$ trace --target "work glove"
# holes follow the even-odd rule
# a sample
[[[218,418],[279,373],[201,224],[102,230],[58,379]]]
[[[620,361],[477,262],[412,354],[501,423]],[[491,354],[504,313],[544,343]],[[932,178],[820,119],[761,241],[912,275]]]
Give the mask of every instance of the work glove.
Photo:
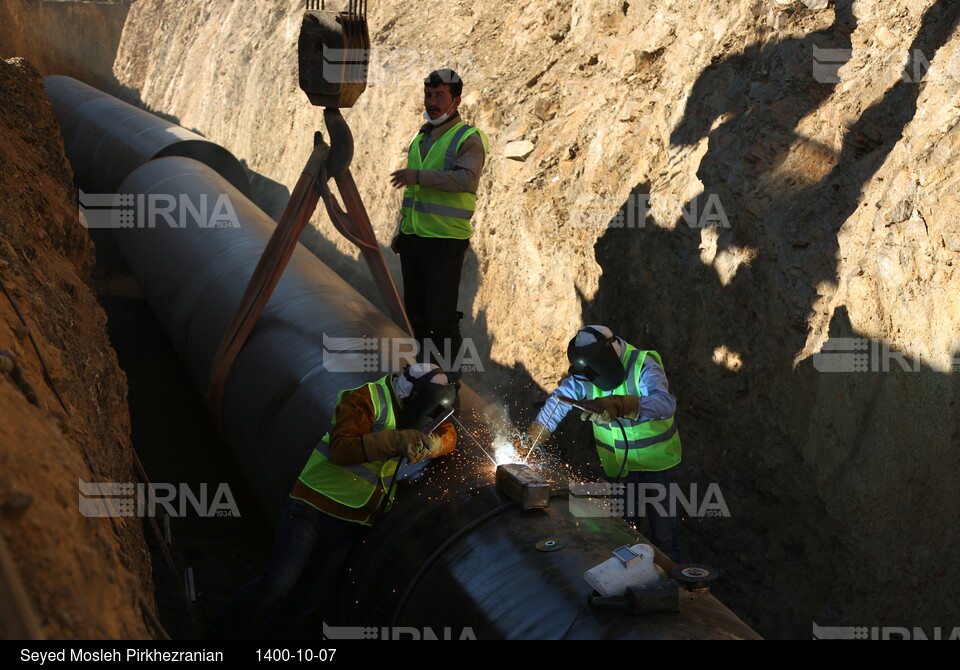
[[[550,438],[551,434],[540,422],[532,421],[523,440],[523,446],[527,448],[534,446],[541,446]]]
[[[411,429],[404,430],[391,430],[365,434],[362,438],[364,452],[371,462],[397,457],[406,457],[412,462],[423,458],[425,453],[433,447],[432,436],[428,436],[417,430]]]
[[[443,454],[443,443],[441,437],[435,433],[432,433],[428,435],[422,435],[425,439],[425,446],[423,450],[416,460],[419,460],[423,458],[436,458]],[[417,462],[411,458],[410,461],[412,463]]]
[[[590,400],[590,404],[597,409],[600,413],[582,412],[580,419],[584,421],[589,420],[598,424],[607,424],[619,419],[635,420],[639,417],[640,405],[640,396],[626,395],[613,395]]]

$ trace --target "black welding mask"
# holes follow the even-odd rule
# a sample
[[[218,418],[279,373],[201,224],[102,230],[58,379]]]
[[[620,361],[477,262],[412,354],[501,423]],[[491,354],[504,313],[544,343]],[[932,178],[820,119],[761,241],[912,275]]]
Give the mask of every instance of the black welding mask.
[[[458,393],[454,383],[440,384],[431,381],[437,374],[444,374],[440,368],[436,368],[417,378],[410,374],[410,369],[408,365],[402,373],[405,379],[412,384],[412,389],[409,395],[401,401],[401,408],[398,425],[402,429],[409,429],[422,430],[438,418],[441,413],[454,405]]]
[[[596,328],[586,327],[579,332],[586,332],[595,335],[596,341],[583,345],[576,345],[576,335],[569,343],[567,353],[570,364],[569,374],[579,379],[588,381],[604,391],[609,391],[615,389],[623,383],[626,377],[626,372],[613,345],[614,341],[613,337],[608,338]]]

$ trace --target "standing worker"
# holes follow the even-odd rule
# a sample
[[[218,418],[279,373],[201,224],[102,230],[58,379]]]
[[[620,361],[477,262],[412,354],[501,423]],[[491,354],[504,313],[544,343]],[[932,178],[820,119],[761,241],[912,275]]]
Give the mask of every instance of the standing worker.
[[[591,420],[597,450],[607,481],[644,491],[643,485],[658,485],[667,495],[654,497],[660,501],[657,505],[646,501],[639,509],[624,509],[627,520],[636,523],[645,515],[649,520],[651,542],[678,564],[682,562],[678,515],[669,490],[680,482],[681,445],[674,419],[676,401],[669,391],[667,378],[658,352],[638,349],[616,336],[605,326],[594,325],[582,328],[567,346],[570,372],[548,399],[529,429],[527,439],[530,444],[541,444],[547,440],[572,406],[556,399],[558,395],[584,402],[594,408],[598,413],[583,412],[580,418]],[[627,500],[640,500],[639,495]]]
[[[460,369],[451,369],[460,358],[462,342],[457,304],[462,265],[472,231],[470,221],[475,210],[477,190],[488,147],[488,139],[481,130],[463,122],[458,110],[461,100],[462,80],[453,70],[444,69],[430,73],[424,81],[425,124],[409,145],[406,168],[392,173],[391,182],[397,188],[404,188],[399,231],[392,240],[391,249],[400,255],[404,290],[405,309],[420,347],[422,361],[431,362],[428,346],[442,357],[440,362],[452,381],[459,379]]]
[[[416,364],[398,375],[392,373],[376,381],[340,393],[332,427],[313,450],[282,510],[268,567],[236,593],[207,624],[212,637],[236,637],[258,621],[257,639],[290,638],[312,612],[328,601],[349,553],[364,531],[392,506],[396,479],[415,478],[427,460],[453,452],[457,437],[452,423],[444,423],[429,435],[422,432],[443,409],[453,405],[457,391],[436,365]]]

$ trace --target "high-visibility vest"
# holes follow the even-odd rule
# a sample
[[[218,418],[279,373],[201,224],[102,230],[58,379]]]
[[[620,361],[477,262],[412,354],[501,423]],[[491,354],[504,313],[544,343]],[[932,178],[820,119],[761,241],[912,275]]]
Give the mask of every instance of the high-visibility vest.
[[[399,464],[399,458],[362,463],[357,465],[343,466],[333,463],[329,457],[329,433],[328,431],[314,449],[299,477],[300,482],[337,503],[352,508],[361,508],[370,501],[376,490],[379,481],[388,496],[384,512],[392,506],[393,498],[392,484]],[[353,389],[342,391],[338,394],[338,403],[350,392],[366,387],[369,391],[374,413],[373,432],[393,430],[397,427],[389,385],[392,374],[381,379]],[[373,509],[366,521],[358,521],[370,526],[369,519],[378,511]]]
[[[475,210],[476,193],[443,191],[414,184],[405,188],[401,210],[402,219],[401,232],[423,237],[467,239],[472,233],[470,221]],[[488,149],[488,140],[485,134],[477,128],[461,122],[451,127],[428,150],[426,156],[421,159],[420,143],[424,135],[420,133],[412,141],[409,148],[407,164],[408,169],[423,170],[452,170],[461,145],[471,134],[478,133],[486,153]]]
[[[595,442],[605,474],[609,477],[625,476],[630,471],[660,471],[677,465],[681,459],[681,444],[674,418],[649,421],[636,421],[620,419],[624,431],[616,421],[606,424],[593,424]],[[661,357],[657,351],[640,350],[626,343],[621,360],[627,372],[625,381],[618,387],[610,391],[603,391],[592,384],[585,385],[591,389],[589,399],[613,395],[629,395],[642,396],[640,389],[641,373],[646,356],[650,355],[662,366]]]

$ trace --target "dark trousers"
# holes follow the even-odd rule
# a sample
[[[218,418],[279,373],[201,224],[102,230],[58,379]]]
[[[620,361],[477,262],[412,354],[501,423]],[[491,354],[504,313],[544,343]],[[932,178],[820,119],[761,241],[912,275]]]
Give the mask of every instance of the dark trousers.
[[[462,342],[457,305],[462,266],[469,243],[469,239],[427,238],[409,234],[401,234],[399,245],[403,282],[404,305],[416,339],[420,345],[419,361],[436,363],[455,380],[459,375],[459,370],[452,369],[460,357]]]
[[[364,528],[358,524],[342,521],[319,511],[307,503],[288,497],[281,513],[268,566],[256,577],[240,589],[209,622],[211,636],[232,639],[247,636],[254,625],[258,626],[254,634],[257,639],[288,639],[295,635],[303,622],[329,600],[347,557]]]
[[[680,464],[662,471],[634,471],[621,478],[610,478],[611,483],[626,484],[624,493],[626,497],[624,509],[624,517],[640,529],[641,519],[647,519],[650,527],[649,538],[652,543],[676,563],[683,563],[683,555],[679,536],[680,516],[681,510],[676,507],[670,509],[670,486],[680,484]],[[666,493],[657,505],[648,501],[660,497],[660,490]],[[644,489],[643,485],[656,485]]]

